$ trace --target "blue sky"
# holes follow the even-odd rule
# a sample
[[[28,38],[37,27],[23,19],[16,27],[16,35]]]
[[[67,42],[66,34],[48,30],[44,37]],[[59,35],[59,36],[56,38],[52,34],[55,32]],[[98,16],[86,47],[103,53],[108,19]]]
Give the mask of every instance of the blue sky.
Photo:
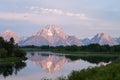
[[[20,36],[29,36],[40,30],[49,24],[53,24],[61,27],[66,33],[71,35],[75,35],[80,38],[91,37],[100,32],[103,32],[108,34],[112,36],[113,37],[120,37],[120,0],[0,0],[0,32],[2,32],[5,30],[9,29],[15,32]]]

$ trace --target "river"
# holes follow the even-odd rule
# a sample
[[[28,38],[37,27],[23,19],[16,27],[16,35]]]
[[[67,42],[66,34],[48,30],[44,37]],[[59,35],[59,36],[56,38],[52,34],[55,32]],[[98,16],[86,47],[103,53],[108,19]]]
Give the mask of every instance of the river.
[[[116,59],[116,57],[107,57],[89,56],[85,57],[87,56],[68,55],[63,54],[48,52],[28,52],[26,57],[29,58],[25,61],[16,62],[6,63],[0,63],[0,80],[43,80],[45,79],[56,80],[60,77],[68,76],[73,70],[77,70],[76,71],[89,68],[96,67],[98,66],[100,62],[108,62]]]

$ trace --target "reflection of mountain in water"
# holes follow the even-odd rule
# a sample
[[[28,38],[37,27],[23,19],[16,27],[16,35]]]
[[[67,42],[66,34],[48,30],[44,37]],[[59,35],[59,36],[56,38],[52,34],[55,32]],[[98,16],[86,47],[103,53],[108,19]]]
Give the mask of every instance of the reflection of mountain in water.
[[[39,54],[33,54],[35,55],[29,54],[27,54],[28,59],[29,59],[35,64],[39,66],[45,70],[47,72],[54,72],[60,70],[61,67],[65,64],[69,62],[71,60],[68,59],[64,56],[48,55],[49,56],[47,56]]]

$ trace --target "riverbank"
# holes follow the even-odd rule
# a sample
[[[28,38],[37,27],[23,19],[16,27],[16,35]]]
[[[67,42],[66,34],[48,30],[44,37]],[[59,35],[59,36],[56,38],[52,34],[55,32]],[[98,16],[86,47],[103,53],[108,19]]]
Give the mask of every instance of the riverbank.
[[[28,52],[37,52],[41,51],[42,52],[53,52],[57,54],[58,53],[66,55],[71,55],[76,56],[74,55],[79,56],[120,56],[120,52],[115,52],[117,53],[113,52],[115,53],[111,52],[89,52],[85,51],[87,52],[77,51],[72,51],[74,52],[68,51],[59,51],[55,50],[57,51],[53,50],[42,50],[38,48],[21,48],[23,51]]]
[[[8,57],[6,58],[0,58],[0,62],[15,62],[25,60],[28,58],[24,57]]]
[[[106,66],[91,68],[86,69],[79,71],[74,71],[67,77],[69,78],[59,78],[59,80],[119,80],[120,78],[120,60],[116,60],[118,61],[115,61],[112,63]]]

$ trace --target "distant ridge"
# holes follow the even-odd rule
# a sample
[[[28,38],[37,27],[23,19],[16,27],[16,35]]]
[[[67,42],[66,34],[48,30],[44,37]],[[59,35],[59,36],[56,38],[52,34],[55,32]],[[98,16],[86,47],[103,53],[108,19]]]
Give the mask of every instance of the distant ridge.
[[[2,36],[5,40],[9,41],[11,37],[13,37],[15,41],[15,43],[18,43],[20,39],[19,39],[18,35],[14,32],[10,30],[7,30],[3,32],[0,34],[1,38]]]
[[[47,25],[46,27],[41,30],[37,32],[31,36],[29,37],[19,38],[19,36],[14,32],[10,30],[7,30],[1,33],[0,36],[2,36],[5,40],[9,41],[9,40],[12,36],[15,40],[15,43],[18,43],[18,45],[23,46],[33,45],[38,46],[46,45],[53,46],[65,46],[69,45],[67,46],[75,45],[79,46],[84,45],[94,44],[107,45],[113,46],[114,45],[118,45],[120,44],[120,40],[119,36],[118,38],[113,38],[107,34],[103,33],[99,33],[94,36],[90,39],[88,38],[80,39],[75,36],[71,36],[66,34],[61,28],[55,25]]]
[[[101,45],[106,45],[107,44],[112,46],[113,45],[118,45],[118,44],[112,37],[107,34],[103,33],[98,33],[98,34],[94,36],[91,40],[91,43],[97,43]]]

